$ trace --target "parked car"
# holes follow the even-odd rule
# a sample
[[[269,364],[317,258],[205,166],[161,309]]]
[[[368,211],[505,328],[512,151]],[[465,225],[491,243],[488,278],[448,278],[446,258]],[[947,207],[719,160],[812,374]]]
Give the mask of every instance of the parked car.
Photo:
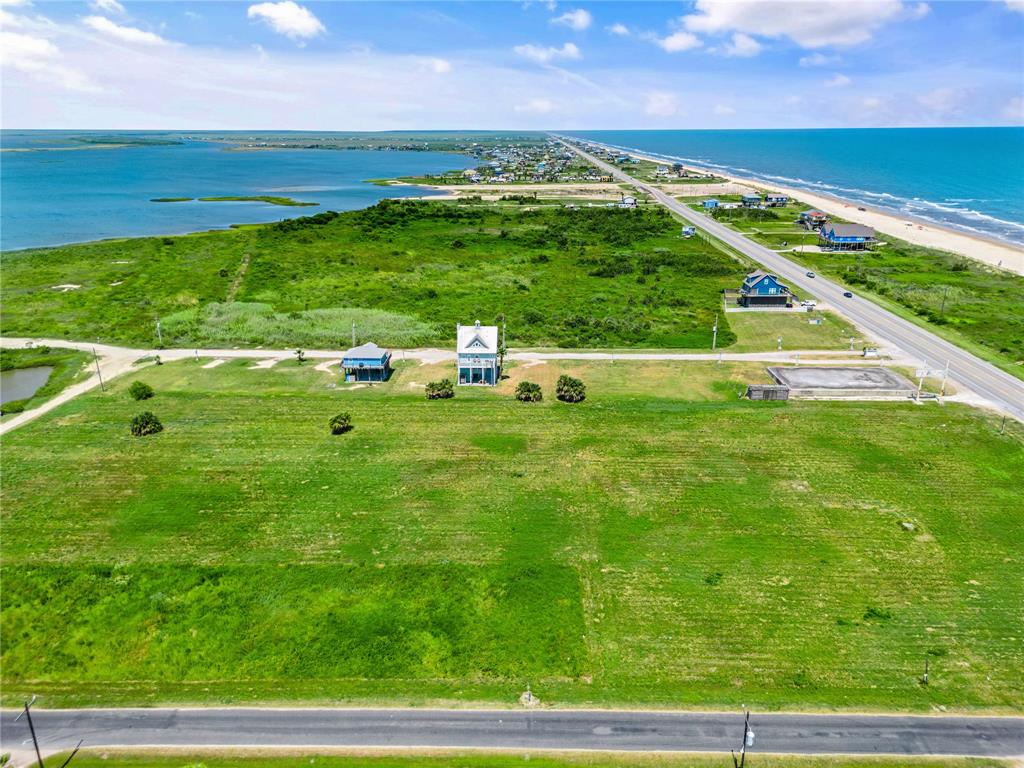
[[[813,300],[805,300],[800,303],[802,307],[812,308],[816,307],[817,302]]]
[[[809,271],[805,273],[808,278],[814,278],[816,277],[815,272],[811,271]]]
[[[843,294],[844,297],[848,298],[852,298],[853,296],[852,292],[846,290]]]

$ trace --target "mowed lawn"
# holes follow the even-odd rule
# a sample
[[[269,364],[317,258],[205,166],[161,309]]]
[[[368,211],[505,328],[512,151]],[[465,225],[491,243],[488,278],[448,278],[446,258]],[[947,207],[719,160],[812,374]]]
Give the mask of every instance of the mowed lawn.
[[[451,370],[404,363],[389,385],[345,390],[330,373],[288,362],[264,371],[235,360],[210,370],[190,361],[148,368],[65,405],[3,440],[3,690],[7,704],[35,692],[46,705],[176,702],[513,703],[529,683],[545,705],[692,707],[1017,710],[1024,704],[1024,483],[1024,438],[1019,427],[953,404],[748,403],[737,399],[745,381],[765,380],[760,366],[706,363],[566,363],[515,367],[498,391],[461,388],[451,401],[425,401],[421,385]],[[564,371],[590,384],[586,401],[570,406],[553,400],[553,382]],[[155,437],[131,438],[127,421],[142,409],[155,411],[167,428]],[[546,401],[528,406],[508,396],[516,380],[542,382]],[[327,434],[328,417],[350,411],[356,428],[342,437]],[[140,405],[125,394],[134,377],[152,384],[158,394]],[[917,681],[928,657],[932,684]]]

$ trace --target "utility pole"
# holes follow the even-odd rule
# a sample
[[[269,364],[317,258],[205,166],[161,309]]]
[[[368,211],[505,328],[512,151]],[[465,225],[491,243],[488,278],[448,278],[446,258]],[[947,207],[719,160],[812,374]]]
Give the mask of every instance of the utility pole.
[[[713,338],[712,351],[716,351],[717,342],[718,320],[718,315],[716,312],[713,328]]]
[[[36,753],[39,768],[45,768],[31,716],[30,709],[36,700],[36,696],[33,695],[31,700],[24,703],[24,707],[23,711],[15,720],[15,722],[19,721],[23,715],[26,717]],[[72,752],[61,765],[60,768],[65,768],[71,761],[80,749],[83,742],[81,739]]]
[[[103,381],[97,354],[94,346],[92,349],[94,356],[94,361],[101,388],[101,391],[105,391],[105,386]]]
[[[927,656],[925,658],[924,671],[923,675],[921,679],[921,684],[926,687],[929,683],[929,660]]]
[[[945,397],[945,391],[946,383],[949,371],[949,361],[947,360],[943,375],[940,391],[940,397]]]
[[[738,759],[735,751],[731,751],[734,765],[734,768],[744,768],[745,764],[745,756],[746,748],[753,746],[755,737],[754,733],[749,726],[749,720],[750,714],[747,710],[745,713],[743,737]]]
[[[351,331],[352,347],[354,348],[356,345],[356,325],[354,320],[352,323]]]
[[[161,325],[160,319],[157,319],[156,324],[156,329],[158,337],[158,343],[161,348],[163,347]]]
[[[944,308],[948,294],[949,288],[947,285],[944,291],[940,308],[940,316],[944,316]]]

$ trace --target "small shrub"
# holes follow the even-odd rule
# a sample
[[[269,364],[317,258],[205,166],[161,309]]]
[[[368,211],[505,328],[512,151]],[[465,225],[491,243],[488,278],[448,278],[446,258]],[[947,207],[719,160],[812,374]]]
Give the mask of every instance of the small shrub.
[[[716,586],[721,583],[723,576],[722,572],[715,572],[709,574],[705,576],[704,581],[707,584],[711,586]]]
[[[163,425],[155,415],[150,411],[146,411],[135,416],[130,423],[130,429],[133,436],[139,437],[157,433],[163,430]]]
[[[14,401],[10,401],[0,406],[0,415],[14,414],[24,412],[25,402],[24,400],[16,400]]]
[[[343,434],[353,429],[351,415],[347,412],[333,416],[329,421],[329,427],[332,435],[338,435]]]
[[[575,403],[580,402],[585,399],[585,384],[580,380],[563,374],[559,377],[556,387],[556,394],[558,399],[564,402],[571,403]]]
[[[863,620],[887,620],[892,618],[891,612],[885,609],[877,608],[873,606],[868,606],[863,616]]]
[[[127,390],[129,394],[134,400],[139,401],[149,399],[153,397],[155,393],[151,386],[141,381],[134,381]]]
[[[296,349],[295,354],[298,364],[301,365],[305,360],[305,352],[301,349]]]
[[[527,381],[522,381],[517,386],[515,392],[515,398],[520,401],[525,402],[540,402],[542,399],[542,390],[539,384]]]
[[[431,382],[426,385],[425,391],[427,399],[446,399],[454,397],[454,386],[450,379],[446,378],[439,381]]]

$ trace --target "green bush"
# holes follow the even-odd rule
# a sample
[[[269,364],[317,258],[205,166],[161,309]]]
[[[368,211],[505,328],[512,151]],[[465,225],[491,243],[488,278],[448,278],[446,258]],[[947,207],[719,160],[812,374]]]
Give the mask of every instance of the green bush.
[[[151,386],[141,381],[134,381],[128,389],[128,392],[134,400],[139,401],[149,399],[153,397],[155,393]]]
[[[517,386],[515,392],[515,398],[520,401],[525,402],[540,402],[542,399],[542,390],[539,384],[527,381],[522,381]]]
[[[454,386],[450,379],[445,378],[439,381],[427,383],[425,391],[427,399],[446,399],[454,397]]]
[[[151,411],[146,411],[135,416],[132,420],[130,426],[131,434],[137,437],[155,434],[163,430],[163,425],[155,415]]]
[[[351,415],[346,412],[333,416],[329,421],[329,427],[332,435],[340,435],[353,429]]]
[[[0,415],[14,414],[23,412],[25,407],[25,400],[13,400],[15,401],[10,401],[0,406]]]
[[[556,387],[556,394],[558,399],[564,402],[571,403],[581,402],[586,396],[584,383],[580,380],[563,374],[559,377]]]

